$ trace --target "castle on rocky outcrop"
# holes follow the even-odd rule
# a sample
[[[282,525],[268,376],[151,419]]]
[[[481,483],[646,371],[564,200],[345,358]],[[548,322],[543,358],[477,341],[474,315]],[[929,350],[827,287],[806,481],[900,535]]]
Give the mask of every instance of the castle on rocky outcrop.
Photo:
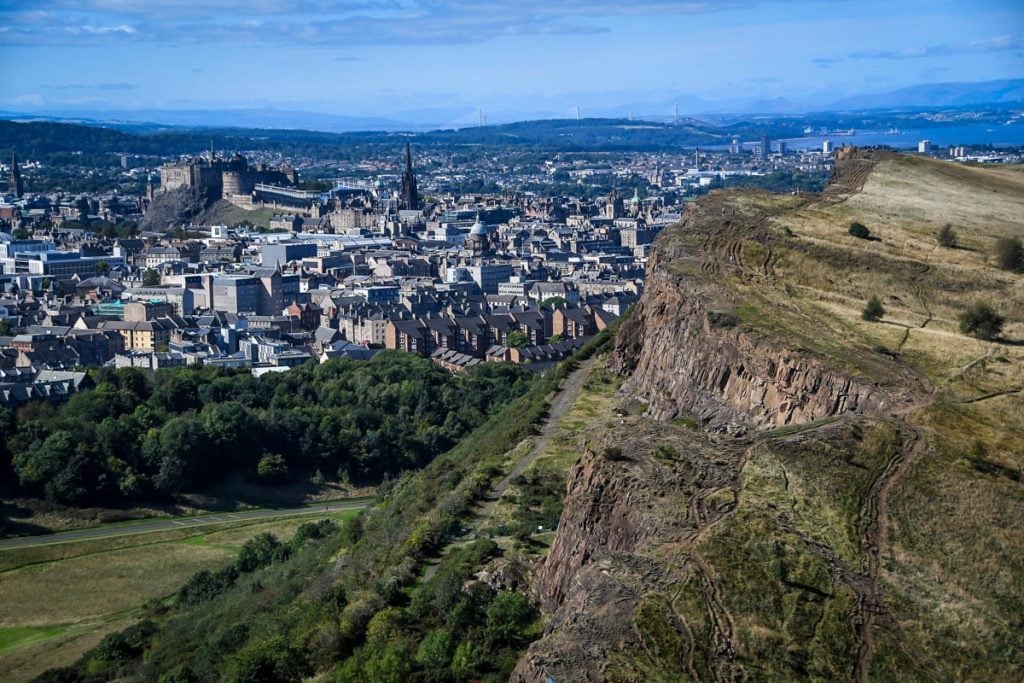
[[[250,166],[245,156],[237,154],[229,158],[218,158],[212,153],[209,157],[184,157],[175,162],[165,164],[160,168],[161,192],[167,192],[181,188],[195,188],[201,190],[211,199],[230,199],[238,195],[250,195],[258,184],[292,187],[297,183],[297,172],[289,167],[274,169],[262,164]]]

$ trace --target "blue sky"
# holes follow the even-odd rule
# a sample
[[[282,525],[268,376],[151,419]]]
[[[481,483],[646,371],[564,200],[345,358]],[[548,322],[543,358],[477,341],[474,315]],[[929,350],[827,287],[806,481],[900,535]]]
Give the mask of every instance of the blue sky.
[[[795,101],[824,102],[855,94],[884,91],[919,83],[1024,77],[1024,3],[1020,0],[692,0],[207,0],[198,3],[181,0],[0,0],[0,109],[47,112],[78,110],[278,108],[357,116],[408,117],[471,119],[479,106],[495,121],[537,113],[569,115],[576,103],[592,113],[619,107],[662,110],[679,100],[681,113],[701,108],[692,96],[714,101],[784,97]]]

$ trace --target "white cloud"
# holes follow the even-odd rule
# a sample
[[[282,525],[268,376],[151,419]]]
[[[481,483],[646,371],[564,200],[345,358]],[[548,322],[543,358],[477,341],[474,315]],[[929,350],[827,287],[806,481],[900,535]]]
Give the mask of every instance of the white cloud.
[[[236,44],[294,44],[327,45],[384,43],[397,40],[419,43],[442,41],[473,43],[508,35],[582,35],[609,31],[610,18],[626,15],[691,15],[742,9],[766,2],[780,3],[792,0],[718,0],[712,1],[640,0],[625,3],[620,0],[208,0],[202,3],[173,0],[38,0],[31,11],[24,11],[8,0],[0,0],[0,26],[6,25],[8,40],[13,44],[96,44],[113,39],[136,42],[176,43],[225,42]]]

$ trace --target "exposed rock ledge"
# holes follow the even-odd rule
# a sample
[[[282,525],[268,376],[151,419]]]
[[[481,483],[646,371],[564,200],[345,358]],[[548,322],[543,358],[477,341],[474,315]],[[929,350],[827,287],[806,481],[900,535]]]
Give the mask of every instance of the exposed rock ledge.
[[[616,369],[632,373],[622,390],[649,402],[649,416],[665,421],[685,413],[705,424],[740,423],[760,429],[807,422],[843,413],[880,411],[893,400],[881,387],[839,373],[811,355],[786,349],[765,340],[755,339],[738,326],[716,327],[709,322],[708,311],[709,292],[680,278],[654,268],[641,302],[619,333],[612,363]]]

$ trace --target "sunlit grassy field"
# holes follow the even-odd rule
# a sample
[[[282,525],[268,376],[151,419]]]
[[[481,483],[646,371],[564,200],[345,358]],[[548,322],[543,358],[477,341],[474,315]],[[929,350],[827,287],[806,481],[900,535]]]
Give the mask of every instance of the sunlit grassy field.
[[[194,572],[225,566],[233,560],[244,541],[266,531],[287,540],[301,523],[325,517],[340,520],[356,515],[358,510],[325,513],[311,510],[311,514],[257,522],[226,523],[195,529],[187,528],[47,546],[0,551],[0,679],[7,681],[27,680],[49,668],[69,664],[108,633],[122,628],[133,622],[144,604],[169,598]]]

